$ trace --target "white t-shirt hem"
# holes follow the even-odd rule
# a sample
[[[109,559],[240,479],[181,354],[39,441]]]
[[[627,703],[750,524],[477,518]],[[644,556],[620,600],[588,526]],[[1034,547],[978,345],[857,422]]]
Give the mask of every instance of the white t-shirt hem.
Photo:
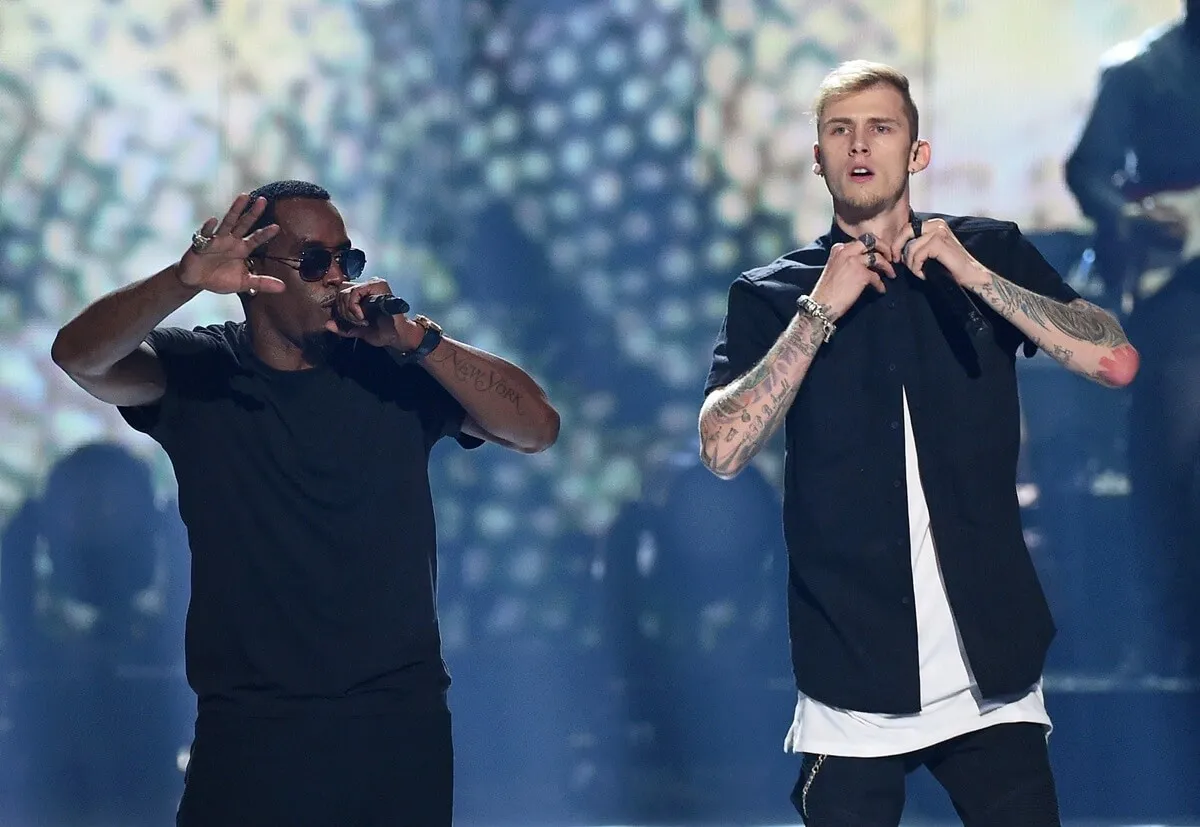
[[[827,723],[837,719],[844,721],[857,720],[864,727],[871,727],[870,719],[878,720],[883,717],[829,707],[799,693],[793,721],[784,740],[784,753],[827,755],[864,758],[887,757],[911,753],[943,743],[954,738],[1001,724],[1030,723],[1043,726],[1048,740],[1053,728],[1039,685],[1021,698],[970,716],[956,716],[948,719],[949,725],[930,725],[929,719],[920,714],[909,716],[885,716],[890,727],[869,738],[862,729],[852,737],[831,738],[811,735],[805,735],[804,718],[811,714],[825,719]],[[905,719],[911,719],[911,728],[902,726]]]
[[[1052,729],[1039,682],[1023,695],[991,702],[979,700],[977,685],[963,647],[940,568],[929,512],[921,482],[920,467],[906,393],[902,391],[902,400],[910,544],[922,711],[909,715],[887,715],[839,709],[799,694],[793,721],[785,739],[784,751],[852,757],[879,757],[901,755],[923,749],[1000,723],[1036,723]]]

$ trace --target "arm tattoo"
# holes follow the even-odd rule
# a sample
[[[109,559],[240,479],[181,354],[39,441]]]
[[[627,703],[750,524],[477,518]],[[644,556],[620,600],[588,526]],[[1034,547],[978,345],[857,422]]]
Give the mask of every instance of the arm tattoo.
[[[1107,311],[1082,299],[1062,303],[1025,289],[992,273],[988,282],[974,289],[1005,318],[1016,325],[1025,324],[1021,329],[1030,340],[1059,363],[1107,387],[1122,387],[1131,381],[1138,371],[1139,355],[1131,344],[1117,319]],[[1094,350],[1089,355],[1086,345],[1101,348],[1101,354],[1094,364]],[[1030,323],[1043,332],[1037,334],[1027,329]],[[1052,341],[1056,332],[1060,334],[1057,342]]]
[[[779,429],[798,390],[800,382],[824,337],[823,329],[810,316],[798,315],[764,357],[739,379],[713,393],[720,395],[701,421],[701,457],[706,466],[719,476],[733,476],[751,460]]]
[[[1074,355],[1073,351],[1059,345],[1054,345],[1046,351],[1060,364],[1067,364]]]
[[[443,363],[448,362],[453,366],[455,379],[461,383],[471,386],[477,391],[483,393],[494,393],[514,407],[518,415],[524,416],[526,412],[522,409],[523,397],[517,389],[508,383],[503,375],[471,358],[470,354],[455,348],[439,348],[429,355],[429,360]]]
[[[1037,325],[1046,330],[1058,330],[1077,341],[1104,347],[1119,347],[1129,342],[1114,315],[1081,298],[1066,304],[1025,289],[993,273],[990,283],[978,288],[983,296],[991,299],[998,312],[1011,321],[1018,312],[1022,312]],[[1057,348],[1067,354],[1066,359],[1070,357],[1071,351]],[[1064,362],[1052,349],[1051,355]]]

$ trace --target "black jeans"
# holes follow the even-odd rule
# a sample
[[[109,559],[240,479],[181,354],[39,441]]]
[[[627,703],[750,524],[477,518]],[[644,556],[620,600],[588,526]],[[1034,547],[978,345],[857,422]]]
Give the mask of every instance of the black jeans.
[[[869,758],[806,755],[791,799],[809,827],[897,827],[904,807],[906,775],[924,765],[950,795],[955,808],[966,827],[1060,827],[1056,790],[1050,766],[1044,728],[1038,724],[999,724],[919,751],[893,757]]]
[[[199,716],[176,827],[450,827],[452,822],[453,762],[450,714],[443,697],[436,701],[424,701],[396,714],[365,717],[250,718],[226,713]]]

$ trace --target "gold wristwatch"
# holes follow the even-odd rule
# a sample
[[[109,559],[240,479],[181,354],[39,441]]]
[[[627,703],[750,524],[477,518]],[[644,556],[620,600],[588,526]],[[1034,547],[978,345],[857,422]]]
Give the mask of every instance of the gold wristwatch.
[[[404,361],[417,361],[428,355],[442,342],[443,334],[441,326],[429,318],[423,315],[417,315],[412,318],[413,322],[424,328],[425,332],[421,341],[415,349],[402,353],[401,356]]]

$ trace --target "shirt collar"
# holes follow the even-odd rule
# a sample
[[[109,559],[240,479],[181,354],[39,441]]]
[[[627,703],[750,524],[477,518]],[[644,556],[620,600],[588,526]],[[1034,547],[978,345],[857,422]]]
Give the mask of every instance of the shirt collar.
[[[831,221],[830,231],[819,240],[826,249],[831,249],[833,245],[841,243],[841,244],[850,243],[857,239],[851,236],[837,223],[836,218]],[[909,218],[910,223],[918,218],[917,214],[910,207]]]

